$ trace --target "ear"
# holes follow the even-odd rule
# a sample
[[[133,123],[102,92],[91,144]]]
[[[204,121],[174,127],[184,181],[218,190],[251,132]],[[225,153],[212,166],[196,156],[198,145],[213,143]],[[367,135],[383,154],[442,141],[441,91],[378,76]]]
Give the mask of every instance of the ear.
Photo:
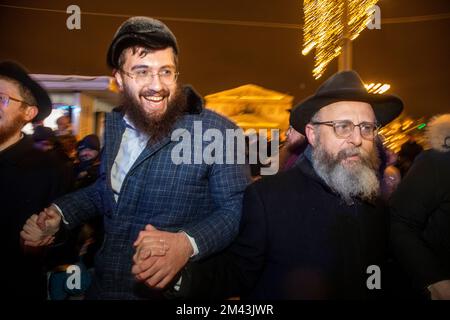
[[[38,108],[35,106],[27,106],[25,110],[25,118],[26,122],[29,122],[36,117],[39,112]]]
[[[113,74],[116,80],[116,82],[120,91],[123,91],[123,81],[122,74],[118,71],[120,70],[114,70]]]
[[[309,143],[314,147],[316,147],[316,139],[317,141],[316,129],[313,125],[308,123],[305,128],[305,133]]]

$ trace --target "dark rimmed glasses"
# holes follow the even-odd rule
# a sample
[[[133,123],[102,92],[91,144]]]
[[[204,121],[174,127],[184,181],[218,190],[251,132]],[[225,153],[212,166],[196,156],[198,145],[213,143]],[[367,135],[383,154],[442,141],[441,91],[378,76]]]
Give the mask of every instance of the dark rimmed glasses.
[[[335,135],[339,138],[345,139],[351,136],[353,132],[355,127],[359,127],[361,136],[366,139],[374,139],[378,132],[379,127],[377,123],[371,122],[362,122],[358,124],[354,124],[351,120],[340,120],[338,121],[313,122],[311,123],[314,125],[324,125],[328,126],[333,127]]]

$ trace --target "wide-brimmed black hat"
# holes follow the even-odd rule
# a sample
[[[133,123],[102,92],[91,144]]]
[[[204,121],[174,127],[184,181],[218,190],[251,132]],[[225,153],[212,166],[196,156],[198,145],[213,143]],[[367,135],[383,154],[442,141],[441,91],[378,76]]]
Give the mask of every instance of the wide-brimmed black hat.
[[[149,17],[143,17],[139,16],[130,18],[123,23],[118,29],[109,47],[107,55],[107,62],[108,66],[115,69],[119,68],[118,62],[121,52],[125,49],[132,46],[141,44],[146,46],[159,48],[170,47],[174,49],[175,54],[178,54],[178,47],[176,39],[174,35],[166,25],[160,21]]]
[[[374,94],[368,93],[359,75],[354,71],[343,71],[335,74],[325,81],[318,89],[315,94],[307,98],[294,107],[291,112],[290,119],[290,124],[300,133],[305,134],[305,126],[309,123],[311,119],[321,108],[338,101],[359,101],[369,103],[372,107],[379,125],[383,126],[390,122],[398,116],[399,116],[403,109],[403,103],[401,99],[395,95],[379,94]]]
[[[52,108],[52,104],[49,96],[47,92],[34,80],[30,77],[25,69],[18,64],[14,62],[8,61],[0,62],[0,75],[2,75],[12,79],[18,82],[28,89],[29,89],[31,93],[36,101],[37,107],[39,111],[37,115],[32,121],[39,121],[44,119],[50,115]]]

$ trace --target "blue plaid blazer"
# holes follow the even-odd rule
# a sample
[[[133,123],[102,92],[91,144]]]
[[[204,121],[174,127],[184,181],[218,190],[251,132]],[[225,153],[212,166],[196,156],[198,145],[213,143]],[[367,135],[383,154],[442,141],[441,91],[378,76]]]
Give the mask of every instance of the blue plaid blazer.
[[[111,185],[111,169],[120,145],[125,126],[122,113],[114,111],[107,115],[105,123],[105,139],[100,176],[94,185],[58,199],[55,203],[61,208],[70,229],[97,215],[103,215],[104,219],[105,235],[104,242],[96,257],[93,289],[95,298],[108,299],[130,299],[151,298],[153,293],[141,283],[137,282],[131,273],[133,250],[132,244],[146,224],[151,224],[159,229],[174,232],[182,230],[195,239],[200,253],[192,259],[199,259],[225,248],[237,236],[241,214],[243,192],[250,180],[247,165],[229,164],[176,164],[171,159],[172,148],[180,142],[170,140],[169,136],[156,143],[149,143],[132,166],[123,182],[118,201],[115,201]],[[218,129],[225,135],[225,130],[238,128],[225,118],[209,110],[203,108],[203,101],[190,86],[183,87],[190,107],[189,111],[176,123],[175,128],[183,128],[194,138],[194,121],[202,121],[202,133],[211,128]],[[204,147],[211,142],[202,142]]]

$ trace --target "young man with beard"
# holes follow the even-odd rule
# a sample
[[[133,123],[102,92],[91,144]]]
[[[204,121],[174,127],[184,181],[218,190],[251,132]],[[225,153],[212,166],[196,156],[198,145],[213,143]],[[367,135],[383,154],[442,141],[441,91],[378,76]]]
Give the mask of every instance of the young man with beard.
[[[293,109],[290,122],[294,129],[307,137],[309,145],[292,169],[270,177],[264,178],[248,187],[244,196],[243,213],[238,237],[223,253],[201,262],[191,262],[183,272],[180,291],[172,292],[175,297],[204,298],[222,298],[236,296],[254,299],[361,299],[370,298],[386,286],[383,275],[383,265],[388,238],[388,215],[377,199],[379,191],[378,160],[374,142],[379,125],[385,125],[399,115],[403,107],[401,100],[394,96],[368,94],[359,76],[353,71],[344,71],[334,75],[321,85],[315,94],[302,102]],[[376,273],[377,268],[381,268],[381,275]]]
[[[46,280],[42,262],[42,252],[25,251],[21,243],[19,234],[25,222],[33,213],[38,212],[49,205],[53,200],[66,192],[62,172],[62,165],[58,165],[51,156],[34,148],[32,137],[24,135],[21,131],[24,126],[33,120],[39,121],[45,119],[50,113],[52,106],[49,96],[39,84],[29,77],[26,71],[16,63],[10,62],[0,62],[0,196],[2,219],[2,230],[1,234],[3,251],[2,273],[2,290],[10,298],[25,298],[46,299]]]
[[[57,200],[55,204],[39,214],[37,221],[29,220],[22,235],[27,245],[38,246],[58,231],[61,225],[70,229],[97,215],[103,215],[105,233],[103,246],[97,254],[93,284],[87,298],[100,299],[134,299],[161,298],[163,293],[160,289],[167,287],[175,276],[188,261],[205,257],[226,247],[237,234],[241,211],[243,193],[248,181],[245,165],[229,164],[175,164],[172,160],[172,150],[179,140],[170,133],[184,131],[194,134],[194,121],[201,121],[203,131],[213,128],[220,130],[225,136],[225,130],[237,128],[234,124],[222,117],[204,108],[202,99],[192,88],[178,83],[178,47],[174,35],[161,21],[145,17],[132,17],[120,26],[109,48],[107,62],[112,69],[122,95],[122,106],[108,115],[106,120],[105,137],[100,176],[95,184]],[[133,266],[134,244],[140,234],[145,234],[157,237],[154,252],[142,255],[141,263]]]

